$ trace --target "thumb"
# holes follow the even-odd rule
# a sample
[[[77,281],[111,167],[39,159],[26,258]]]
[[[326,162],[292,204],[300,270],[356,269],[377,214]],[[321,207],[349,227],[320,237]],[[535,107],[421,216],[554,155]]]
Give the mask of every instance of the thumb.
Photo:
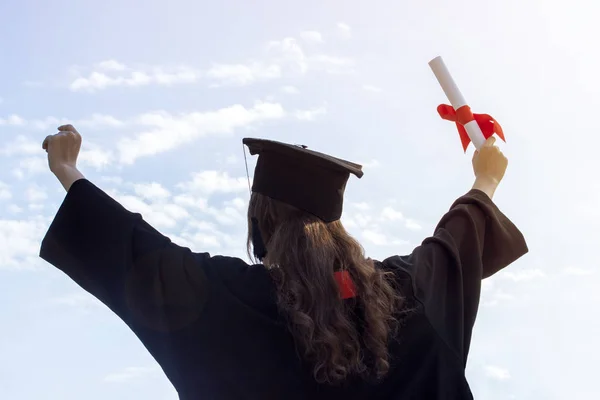
[[[485,142],[483,146],[485,147],[489,147],[493,146],[496,140],[495,136],[490,136]]]
[[[42,149],[47,151],[48,149],[49,142],[51,139],[53,135],[48,135],[44,140],[42,144]]]

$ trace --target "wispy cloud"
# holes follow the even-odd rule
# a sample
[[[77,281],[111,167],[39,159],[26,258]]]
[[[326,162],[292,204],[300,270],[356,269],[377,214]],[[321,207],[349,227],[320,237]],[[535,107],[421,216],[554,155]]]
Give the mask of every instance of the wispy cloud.
[[[486,376],[492,379],[500,381],[505,381],[511,378],[510,374],[508,370],[504,368],[492,365],[488,365],[484,367],[484,371]]]
[[[216,193],[235,193],[248,190],[248,181],[247,177],[230,177],[227,172],[215,171],[201,171],[203,172],[194,173],[190,181],[179,183],[177,187],[191,193],[211,194]]]
[[[212,86],[229,85],[234,85],[245,86],[256,82],[280,78],[282,75],[281,67],[276,64],[264,64],[257,62],[253,62],[246,64],[216,64],[208,70],[206,76],[216,81]]]
[[[100,301],[93,296],[86,292],[79,292],[71,293],[56,297],[49,300],[49,304],[68,307],[68,308],[73,309],[85,314],[88,314],[96,310],[102,309],[104,306]]]
[[[0,126],[6,125],[15,126],[19,126],[24,125],[24,121],[20,116],[16,115],[11,115],[5,118],[0,118]]]
[[[419,223],[412,219],[406,219],[405,223],[405,227],[410,230],[417,231],[422,229],[422,227]]]
[[[404,218],[403,214],[400,212],[396,210],[391,207],[385,207],[381,212],[381,218],[391,221],[403,220]]]
[[[306,110],[297,110],[293,113],[296,118],[300,120],[309,121],[313,121],[318,118],[318,117],[326,114],[327,110],[326,106],[323,106],[319,107]]]
[[[7,200],[11,198],[12,198],[12,192],[9,185],[5,183],[0,181],[0,201],[3,200]]]
[[[282,92],[289,94],[298,94],[299,92],[298,88],[294,87],[296,86],[286,85],[288,86],[283,86],[281,89]]]
[[[408,241],[396,238],[390,237],[390,235],[386,233],[377,231],[371,229],[367,229],[360,232],[363,239],[372,244],[379,246],[402,245],[408,244]]]
[[[562,270],[565,275],[576,276],[587,276],[595,274],[595,270],[588,268],[584,268],[572,266],[568,266]]]
[[[84,141],[79,159],[83,165],[101,169],[116,162],[120,164],[133,164],[138,158],[154,155],[168,151],[205,136],[212,135],[230,135],[237,129],[251,127],[265,122],[286,119],[293,119],[303,121],[312,121],[325,114],[328,110],[323,106],[302,110],[285,110],[281,103],[265,102],[256,102],[251,108],[238,104],[215,110],[190,112],[177,114],[164,111],[149,112],[126,119],[121,119],[108,115],[95,114],[90,118],[73,121],[63,121],[54,117],[48,117],[43,120],[24,121],[23,124],[46,129],[51,123],[56,127],[60,123],[70,123],[82,129],[105,127],[113,129],[124,128],[133,134],[123,134],[113,148],[106,148],[88,140]],[[41,148],[41,141],[35,141],[23,135],[18,135],[14,140],[0,147],[0,155],[30,157],[20,161],[21,165],[13,172],[16,176],[22,178],[45,170],[45,154]]]
[[[352,37],[352,32],[351,27],[347,24],[343,22],[338,22],[336,26],[339,37],[340,36],[343,38],[348,39]]]
[[[0,219],[0,268],[7,269],[35,269],[41,265],[38,255],[39,244],[47,227],[47,221],[41,217],[31,217],[28,219]]]
[[[253,59],[235,62],[215,62],[209,67],[197,67],[186,65],[169,66],[145,65],[127,65],[117,60],[111,59],[102,61],[90,67],[74,66],[70,68],[71,79],[68,87],[74,92],[94,92],[114,87],[139,87],[152,85],[167,86],[205,82],[211,87],[226,86],[244,86],[294,75],[303,75],[311,71],[337,74],[353,72],[355,63],[352,58],[322,53],[307,53],[295,37],[287,37],[280,40],[269,41],[261,54]],[[312,30],[303,32],[299,35],[302,42],[319,43],[324,42],[322,33]],[[343,24],[338,29],[346,35],[350,28]]]
[[[542,270],[538,269],[529,269],[515,270],[505,269],[498,275],[504,278],[512,280],[516,282],[529,281],[546,277],[546,274]]]
[[[300,33],[300,38],[307,42],[318,43],[323,43],[324,41],[323,36],[320,32],[313,30],[308,30]]]
[[[372,85],[370,85],[366,84],[368,85],[363,85],[363,90],[374,93],[380,93],[384,90],[382,88]]]
[[[132,164],[138,158],[157,154],[168,151],[201,137],[218,134],[231,134],[235,129],[266,121],[285,118],[286,112],[282,105],[277,103],[257,103],[251,108],[247,108],[239,104],[213,111],[187,113],[175,115],[165,111],[143,114],[137,120],[137,124],[149,127],[138,133],[132,138],[124,138],[117,143],[120,162],[124,164]]]
[[[126,383],[132,381],[145,379],[159,373],[160,371],[158,367],[151,366],[153,367],[127,367],[120,371],[108,374],[104,378],[104,382],[115,383]]]
[[[116,60],[106,60],[98,63],[91,68],[84,68],[77,66],[70,67],[70,73],[76,77],[70,83],[69,88],[73,91],[86,91],[91,92],[117,86],[139,87],[153,84],[156,85],[169,86],[179,84],[188,84],[198,82],[202,76],[202,72],[189,66],[173,66],[169,67],[161,66],[144,66],[130,67]],[[83,70],[88,70],[87,75]]]
[[[495,307],[501,305],[503,305],[508,302],[515,300],[515,296],[502,290],[498,288],[499,289],[488,290],[488,292],[482,295],[482,306],[489,307]],[[482,282],[487,282],[486,280]]]
[[[25,197],[27,201],[31,203],[35,203],[46,200],[48,196],[45,190],[39,186],[32,184],[26,189],[25,193]]]
[[[69,124],[79,127],[98,129],[99,128],[115,128],[124,126],[125,122],[109,115],[97,114],[93,114],[88,118],[79,119],[75,120],[51,116],[40,119],[27,120],[17,115],[12,115],[4,119],[0,119],[0,125],[9,125],[17,127],[30,128],[42,131],[48,131],[48,134],[55,133],[55,129],[60,125]]]

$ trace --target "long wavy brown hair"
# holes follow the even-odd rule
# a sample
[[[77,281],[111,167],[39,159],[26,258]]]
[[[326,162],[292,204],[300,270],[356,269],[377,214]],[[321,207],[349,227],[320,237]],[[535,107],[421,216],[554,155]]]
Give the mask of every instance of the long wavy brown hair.
[[[352,376],[381,380],[390,370],[389,342],[395,336],[398,323],[397,317],[404,299],[396,289],[392,273],[376,269],[373,261],[365,257],[364,251],[360,243],[350,236],[340,221],[327,223],[308,213],[286,204],[257,193],[252,193],[248,211],[248,255],[256,261],[252,254],[252,229],[251,218],[256,218],[267,250],[267,256],[261,261],[271,272],[277,287],[277,301],[280,312],[285,316],[300,356],[312,366],[315,379],[321,383],[337,384]],[[336,270],[348,270],[358,295],[353,300],[342,300],[334,275]]]

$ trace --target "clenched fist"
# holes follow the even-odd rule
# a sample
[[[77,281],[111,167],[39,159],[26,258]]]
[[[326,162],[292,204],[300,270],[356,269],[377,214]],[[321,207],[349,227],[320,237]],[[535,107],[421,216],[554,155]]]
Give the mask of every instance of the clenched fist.
[[[77,160],[81,146],[82,140],[81,136],[72,125],[63,125],[58,128],[59,133],[47,136],[43,142],[42,147],[48,154],[48,161],[50,170],[55,174],[61,169],[68,167],[75,169]]]
[[[477,179],[488,181],[497,184],[501,181],[504,176],[507,167],[508,161],[498,147],[494,145],[496,139],[493,137],[488,138],[480,150],[475,152],[472,161],[474,173]]]

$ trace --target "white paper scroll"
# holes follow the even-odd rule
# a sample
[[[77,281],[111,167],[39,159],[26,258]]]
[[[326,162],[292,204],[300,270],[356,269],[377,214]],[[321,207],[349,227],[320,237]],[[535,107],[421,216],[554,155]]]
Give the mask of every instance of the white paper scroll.
[[[446,95],[452,107],[456,110],[465,105],[467,105],[467,103],[448,70],[442,58],[438,56],[429,62],[429,65]],[[471,141],[478,150],[482,147],[486,140],[479,126],[475,120],[473,120],[464,125],[466,131]]]

